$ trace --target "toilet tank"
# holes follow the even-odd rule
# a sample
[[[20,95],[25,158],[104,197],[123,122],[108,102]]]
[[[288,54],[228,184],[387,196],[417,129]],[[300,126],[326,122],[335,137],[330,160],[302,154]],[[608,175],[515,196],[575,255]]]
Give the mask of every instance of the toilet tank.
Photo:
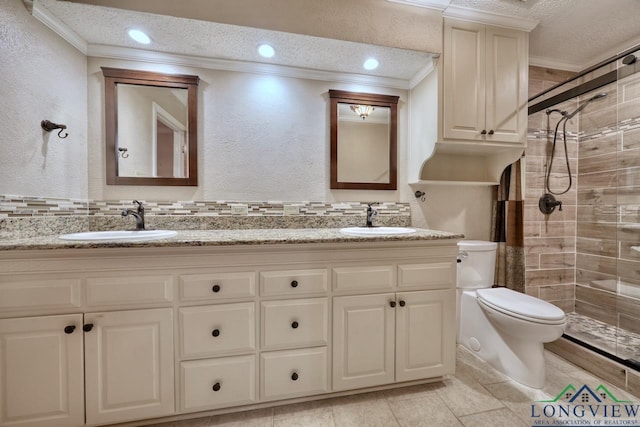
[[[488,288],[492,286],[494,281],[497,243],[493,242],[474,240],[468,240],[458,242],[459,251],[457,269],[457,289],[471,289]]]

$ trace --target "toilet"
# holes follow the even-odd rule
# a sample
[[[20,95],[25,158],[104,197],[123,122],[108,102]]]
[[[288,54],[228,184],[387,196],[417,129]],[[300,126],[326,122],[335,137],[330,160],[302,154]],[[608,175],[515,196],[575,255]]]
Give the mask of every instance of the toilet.
[[[547,302],[525,294],[505,288],[492,288],[494,277],[497,243],[492,242],[468,240],[459,242],[457,292],[458,342],[498,370],[520,383],[535,388],[542,388],[545,383],[545,367],[543,343],[556,340],[563,334],[566,324],[566,317],[563,310]]]

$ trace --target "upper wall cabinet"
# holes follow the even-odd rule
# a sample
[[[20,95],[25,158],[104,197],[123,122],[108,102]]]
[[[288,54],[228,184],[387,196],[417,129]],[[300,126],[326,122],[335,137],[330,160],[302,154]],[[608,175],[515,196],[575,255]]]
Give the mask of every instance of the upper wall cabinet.
[[[444,29],[444,44],[442,137],[444,141],[453,140],[524,144],[526,140],[528,77],[528,36],[525,32],[470,22],[446,19]]]
[[[463,20],[444,18],[444,44],[443,59],[439,65],[438,97],[439,103],[438,137],[430,157],[421,165],[418,176],[409,176],[410,182],[473,185],[498,185],[503,169],[521,156],[526,145],[528,78],[528,32]]]

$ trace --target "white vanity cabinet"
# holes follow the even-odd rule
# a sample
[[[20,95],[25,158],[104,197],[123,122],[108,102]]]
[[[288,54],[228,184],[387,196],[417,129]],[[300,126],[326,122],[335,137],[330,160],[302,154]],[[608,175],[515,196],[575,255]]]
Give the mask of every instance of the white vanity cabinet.
[[[431,264],[397,265],[397,276],[392,266],[374,266],[338,268],[335,272],[335,287],[347,293],[350,289],[359,295],[333,297],[333,390],[341,390],[368,387],[396,382],[416,380],[443,375],[454,371],[455,355],[455,289],[452,285],[455,275],[455,264],[451,262],[440,262]],[[430,289],[410,292],[386,292],[363,295],[359,293],[380,291],[385,288],[389,290],[412,289]]]
[[[0,413],[0,426],[64,427],[84,425],[84,372],[82,314],[65,315],[18,318],[0,320]]]
[[[527,121],[528,71],[528,36],[526,32],[455,19],[445,18],[444,29],[442,107],[442,140],[501,142],[515,144],[525,144]]]
[[[97,426],[195,413],[213,414],[331,396],[342,390],[430,381],[453,371],[455,338],[455,265],[457,239],[403,240],[198,247],[105,248],[0,252],[0,425],[28,427],[66,427]]]

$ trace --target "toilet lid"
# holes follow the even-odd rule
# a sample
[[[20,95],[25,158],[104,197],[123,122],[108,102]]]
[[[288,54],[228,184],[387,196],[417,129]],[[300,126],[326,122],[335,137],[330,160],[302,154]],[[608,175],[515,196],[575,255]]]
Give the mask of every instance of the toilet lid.
[[[565,315],[564,311],[552,304],[534,297],[515,291],[505,288],[491,288],[489,289],[480,289],[476,291],[480,301],[491,307],[508,315],[515,317],[540,323],[550,323],[555,324],[565,322]]]

